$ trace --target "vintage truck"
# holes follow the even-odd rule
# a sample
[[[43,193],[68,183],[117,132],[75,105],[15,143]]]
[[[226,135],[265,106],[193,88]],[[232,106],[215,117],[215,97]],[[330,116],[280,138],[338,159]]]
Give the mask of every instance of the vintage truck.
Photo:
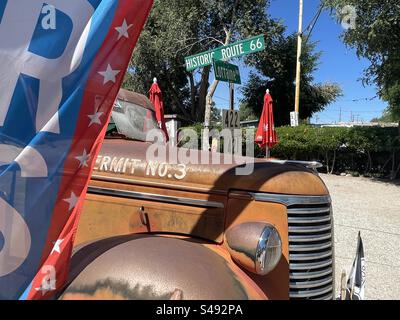
[[[255,160],[253,174],[239,177],[235,172],[236,165],[205,165],[158,163],[146,159],[147,150],[152,144],[146,141],[146,132],[157,127],[154,109],[147,97],[121,89],[107,136],[95,166],[75,241],[75,250],[68,284],[60,294],[59,299],[144,299],[225,300],[262,299],[334,299],[334,251],[332,209],[329,192],[315,170],[304,163],[281,161]]]

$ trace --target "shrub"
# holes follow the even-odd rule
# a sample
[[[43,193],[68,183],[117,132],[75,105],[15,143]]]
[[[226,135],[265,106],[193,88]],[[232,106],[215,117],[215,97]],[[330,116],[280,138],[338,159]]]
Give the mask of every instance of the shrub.
[[[280,144],[271,150],[271,155],[275,157],[295,160],[318,161],[324,164],[324,170],[329,173],[345,173],[355,172],[372,175],[391,176],[392,179],[400,172],[400,141],[399,130],[395,128],[365,127],[344,128],[340,127],[334,127],[320,128],[304,126],[294,128],[290,127],[282,127],[277,129],[280,140]]]
[[[280,142],[271,151],[271,156],[277,158],[284,159],[308,161],[320,161],[324,166],[323,170],[328,173],[347,173],[355,175],[384,176],[394,179],[400,172],[400,133],[398,128],[364,127],[345,128],[343,127],[331,127],[321,128],[302,125],[298,127],[281,127],[277,129]],[[255,157],[265,157],[265,149],[262,149],[255,145]],[[197,125],[192,128],[200,135],[202,125]],[[243,131],[243,150],[245,153],[246,148],[245,143],[245,128]],[[221,140],[221,151],[223,144]],[[200,140],[198,145],[201,146]]]

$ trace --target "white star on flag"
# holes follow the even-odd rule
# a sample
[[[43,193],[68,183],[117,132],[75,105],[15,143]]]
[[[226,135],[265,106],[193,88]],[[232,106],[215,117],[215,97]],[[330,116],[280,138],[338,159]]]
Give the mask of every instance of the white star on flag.
[[[77,203],[79,199],[80,198],[76,196],[74,192],[71,192],[71,194],[70,198],[62,200],[64,201],[68,203],[69,203],[69,211],[70,211],[74,208],[75,208]]]
[[[133,25],[134,24],[130,24],[128,27],[126,20],[124,18],[123,24],[119,27],[114,28],[119,32],[118,40],[123,37],[129,39],[129,35],[128,31]]]
[[[52,255],[54,252],[61,253],[61,249],[60,246],[64,240],[65,239],[61,239],[59,240],[55,241],[57,242],[53,242],[54,246],[51,252]]]
[[[89,126],[87,127],[91,127],[93,124],[97,124],[101,125],[102,124],[100,118],[104,113],[102,112],[98,112],[92,115],[88,115],[88,116],[90,119],[91,120]]]
[[[120,70],[113,70],[109,64],[108,65],[106,71],[103,71],[97,72],[104,77],[103,85],[104,83],[104,85],[111,81],[111,82],[115,83],[116,81],[116,77],[120,72]]]
[[[82,155],[80,156],[75,157],[75,159],[77,159],[80,163],[79,168],[84,167],[88,167],[88,163],[87,163],[90,158],[90,154],[87,154],[86,149],[84,149],[84,151]]]

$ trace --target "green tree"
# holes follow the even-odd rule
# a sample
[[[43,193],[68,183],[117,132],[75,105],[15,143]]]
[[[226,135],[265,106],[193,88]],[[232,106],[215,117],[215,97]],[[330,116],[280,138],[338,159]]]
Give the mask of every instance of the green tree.
[[[211,67],[207,67],[193,72],[186,72],[183,57],[215,48],[256,34],[265,33],[270,41],[283,32],[283,26],[269,18],[266,12],[269,5],[269,0],[156,0],[152,11],[140,38],[131,62],[131,67],[127,75],[124,85],[127,88],[146,94],[152,82],[152,78],[156,76],[164,93],[167,112],[175,112],[180,114],[190,122],[204,121],[206,106],[208,110],[207,114],[211,115],[212,101],[213,95],[218,85],[217,80],[210,83]]]
[[[241,103],[239,107],[239,109],[240,117],[241,121],[247,121],[256,120],[260,118],[256,116],[252,108],[250,108],[247,104]]]
[[[247,63],[255,68],[256,72],[251,73],[249,80],[243,90],[244,97],[242,102],[248,108],[252,109],[257,116],[260,116],[263,108],[263,99],[266,89],[270,89],[271,94],[274,100],[274,114],[277,127],[278,126],[290,124],[290,112],[294,111],[295,91],[296,55],[297,45],[297,36],[294,34],[287,37],[281,36],[271,43],[267,51],[258,54],[247,58]],[[309,43],[304,45],[302,57],[301,61],[302,63],[300,109],[300,119],[306,119],[311,117],[313,113],[321,111],[329,104],[336,100],[337,97],[341,95],[341,88],[336,84],[314,84],[313,73],[316,71],[321,54],[315,52],[315,44]]]
[[[193,115],[198,96],[194,92],[204,90],[195,82],[193,76],[185,72],[184,61],[185,50],[189,42],[193,46],[193,50],[198,49],[201,45],[199,32],[200,22],[204,17],[204,9],[199,1],[193,0],[156,0],[146,25],[142,32],[131,61],[131,65],[124,82],[124,87],[146,95],[153,81],[153,77],[157,77],[160,86],[164,93],[165,105],[167,112],[178,113],[188,120],[194,119]]]
[[[355,9],[356,17],[354,25],[343,33],[342,37],[345,44],[352,48],[355,48],[358,56],[366,58],[371,62],[370,66],[365,72],[364,82],[368,84],[375,84],[378,88],[378,93],[381,98],[388,102],[389,106],[388,110],[395,119],[400,120],[400,9],[400,2],[391,0],[325,0],[326,6],[332,9],[332,12],[339,21],[344,21],[351,13],[347,6],[351,6]]]
[[[217,123],[222,122],[222,113],[221,109],[220,109],[216,106],[214,102],[213,103],[211,110],[211,120],[213,123]]]
[[[370,121],[373,122],[384,123],[388,123],[395,122],[396,120],[396,116],[393,115],[390,109],[385,109],[381,117],[377,118],[374,118]]]

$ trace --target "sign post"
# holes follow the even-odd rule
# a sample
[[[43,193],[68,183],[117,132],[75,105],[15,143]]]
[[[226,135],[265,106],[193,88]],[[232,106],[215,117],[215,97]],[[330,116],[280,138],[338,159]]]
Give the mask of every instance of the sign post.
[[[228,63],[226,61],[265,50],[265,39],[263,34],[257,36],[253,37],[211,50],[187,57],[185,59],[186,70],[190,72],[196,69],[212,65],[214,66],[215,79],[218,81],[230,82],[230,111],[234,112],[234,84],[241,84],[239,67]],[[205,115],[205,128],[204,135],[205,137],[203,147],[204,150],[209,150],[209,136],[208,132],[209,128],[210,106],[211,102],[209,102],[212,97],[213,93],[212,91],[207,97],[207,101]]]
[[[241,80],[239,67],[235,65],[222,61],[218,60],[214,60],[213,63],[215,78],[217,80],[225,82],[228,82],[232,84],[241,84]]]
[[[222,110],[222,127],[225,129],[240,129],[241,126],[240,121],[240,116],[239,111],[231,110]]]
[[[230,96],[230,110],[233,111],[234,111],[234,84],[232,83],[229,84]]]
[[[229,83],[229,91],[230,95],[229,104],[229,114],[225,112],[224,119],[224,127],[231,129],[231,135],[229,143],[229,153],[233,153],[236,145],[237,139],[235,134],[240,125],[239,113],[234,111],[234,84],[241,84],[240,72],[238,66],[223,61],[217,60],[213,60],[213,65],[214,69],[215,79],[221,81]],[[233,123],[234,117],[236,120],[234,124]]]
[[[265,40],[264,35],[260,35],[254,37],[212,50],[190,56],[185,58],[186,70],[190,72],[198,68],[201,68],[213,64],[213,60],[227,61],[235,58],[265,50]]]
[[[229,129],[231,133],[230,138],[229,136],[229,141],[225,141],[225,142],[228,146],[227,151],[228,149],[228,153],[234,153],[234,151],[238,152],[240,151],[239,146],[241,142],[241,134],[240,127],[241,129],[240,120],[240,116],[239,111],[232,109],[228,110],[223,110],[222,123],[224,129]]]

